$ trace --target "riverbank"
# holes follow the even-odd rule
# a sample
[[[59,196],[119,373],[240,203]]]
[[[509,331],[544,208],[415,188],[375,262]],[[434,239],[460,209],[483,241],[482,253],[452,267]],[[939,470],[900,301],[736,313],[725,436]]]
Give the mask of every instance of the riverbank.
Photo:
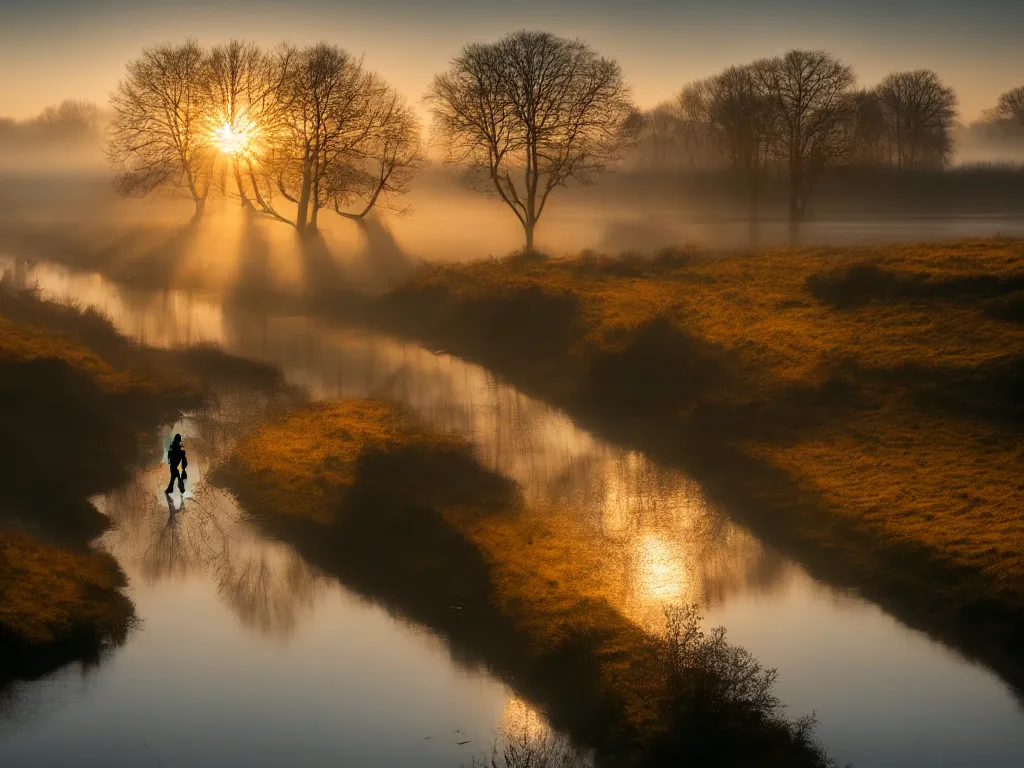
[[[32,679],[70,661],[94,662],[107,649],[123,642],[133,621],[133,606],[123,590],[126,578],[114,558],[89,546],[110,523],[88,500],[121,485],[139,465],[160,460],[157,431],[184,410],[201,404],[219,376],[274,378],[276,374],[212,350],[156,351],[130,344],[101,316],[69,306],[40,301],[35,294],[3,283],[0,287],[0,421],[4,426],[4,439],[0,444],[0,686],[13,679]]]
[[[555,728],[569,733],[581,745],[596,749],[601,763],[652,765],[688,759],[720,765],[809,765],[829,763],[810,737],[810,723],[788,721],[772,691],[774,675],[718,633],[700,634],[694,613],[675,613],[674,630],[661,639],[647,634],[617,611],[602,595],[602,550],[589,546],[590,532],[522,504],[517,488],[506,479],[481,467],[463,440],[428,429],[400,407],[378,400],[346,400],[307,407],[262,425],[236,445],[232,458],[215,477],[238,497],[250,514],[272,533],[294,543],[309,561],[340,578],[346,585],[444,636],[456,656],[488,667],[529,700],[540,703]]]
[[[1020,486],[1022,405],[1018,395],[1024,369],[1024,243],[1012,240],[972,240],[935,245],[845,249],[772,250],[721,256],[670,250],[651,260],[587,254],[571,259],[512,258],[430,269],[376,303],[377,320],[388,328],[483,363],[530,393],[557,404],[597,430],[687,468],[740,518],[766,539],[793,553],[822,579],[857,589],[903,619],[984,660],[1020,687],[1024,677],[1018,650],[1024,640],[1024,487]]]

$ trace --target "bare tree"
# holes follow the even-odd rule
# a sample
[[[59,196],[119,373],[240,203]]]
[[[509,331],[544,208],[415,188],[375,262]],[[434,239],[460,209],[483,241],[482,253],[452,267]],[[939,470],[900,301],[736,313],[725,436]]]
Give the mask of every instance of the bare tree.
[[[1019,86],[1000,95],[997,104],[995,112],[997,117],[1015,121],[1024,129],[1024,86]]]
[[[211,111],[211,128],[220,135],[222,141],[235,140],[236,147],[227,147],[238,194],[243,207],[251,207],[242,176],[247,145],[256,129],[256,125],[251,116],[248,101],[249,94],[264,84],[264,67],[265,55],[256,45],[233,39],[227,44],[214,47],[207,60],[207,76],[205,80]]]
[[[860,90],[853,94],[854,144],[852,148],[851,160],[856,164],[870,166],[880,166],[888,163],[888,137],[889,133],[888,122],[876,90]]]
[[[47,132],[51,132],[60,136],[86,136],[94,134],[100,130],[101,117],[97,105],[91,102],[74,100],[65,100],[58,105],[46,107],[40,115],[33,120],[34,125]]]
[[[326,199],[332,202],[335,212],[349,219],[362,219],[375,207],[383,195],[390,211],[403,212],[389,201],[391,197],[405,194],[415,172],[422,166],[423,158],[420,142],[420,125],[412,111],[400,96],[390,87],[375,92],[370,112],[375,127],[359,152],[351,157],[345,172],[338,175],[342,184],[329,183],[326,192]],[[357,210],[347,211],[341,208],[355,204]]]
[[[121,80],[111,98],[113,115],[108,156],[118,169],[118,183],[123,194],[141,196],[161,187],[185,186],[195,204],[195,217],[202,215],[210,186],[213,149],[210,136],[208,91],[205,85],[206,70],[204,53],[196,41],[189,40],[180,45],[165,44],[144,50],[139,58],[128,64],[126,77]]]
[[[683,135],[684,127],[677,105],[672,102],[664,102],[635,117],[640,123],[632,128],[639,133],[638,149],[641,161],[660,170],[664,169],[673,161],[677,163],[683,158]]]
[[[772,150],[774,156],[788,165],[790,196],[789,212],[791,236],[795,241],[799,226],[806,213],[807,200],[823,170],[843,160],[848,154],[852,141],[852,127],[850,117],[852,110],[851,88],[854,82],[853,70],[827,52],[793,50],[781,57],[760,61],[752,65],[759,87],[773,106],[772,114],[774,119]]]
[[[768,161],[773,138],[775,102],[761,89],[757,70],[753,66],[731,67],[707,81],[705,102],[707,119],[711,134],[721,152],[744,176],[748,193],[751,224],[756,223],[761,173]]]
[[[291,50],[283,48],[277,57],[250,43],[234,40],[227,44],[214,47],[208,58],[208,73],[206,81],[212,113],[209,119],[221,139],[235,140],[233,145],[221,148],[229,157],[239,198],[244,207],[257,207],[260,211],[290,224],[272,205],[273,189],[267,172],[280,148],[285,121],[284,78],[289,69]],[[249,199],[247,190],[251,190],[255,202]]]
[[[952,150],[951,132],[956,115],[957,98],[953,89],[944,85],[933,71],[925,69],[892,73],[885,77],[876,90],[888,124],[891,146],[895,152],[895,161],[898,168],[912,168],[924,165],[945,165]]]
[[[690,169],[696,166],[696,157],[707,144],[711,136],[709,105],[708,80],[699,80],[683,87],[676,99],[682,127],[682,138]]]
[[[573,180],[588,184],[596,174],[621,157],[634,140],[636,121],[627,120],[634,111],[617,62],[600,57],[582,41],[562,39],[546,32],[522,30],[491,44],[468,44],[453,60],[448,71],[436,76],[426,96],[433,115],[435,133],[445,142],[448,161],[484,171],[497,194],[511,209],[525,230],[526,249],[533,250],[535,229],[553,190]]]
[[[300,232],[317,232],[319,210],[330,205],[339,212],[359,197],[365,202],[361,211],[350,216],[362,217],[376,204],[382,193],[403,192],[409,175],[419,161],[415,119],[397,95],[378,75],[364,68],[361,61],[335,46],[322,43],[299,51],[283,49],[282,99],[284,128],[277,156],[271,164],[279,192],[297,205],[295,225]]]
[[[63,148],[72,151],[84,150],[92,143],[98,144],[104,141],[106,118],[94,103],[85,101],[65,100],[58,105],[46,107],[40,114],[26,120],[18,121],[8,118],[0,118],[0,151],[37,151],[41,149],[50,152]]]

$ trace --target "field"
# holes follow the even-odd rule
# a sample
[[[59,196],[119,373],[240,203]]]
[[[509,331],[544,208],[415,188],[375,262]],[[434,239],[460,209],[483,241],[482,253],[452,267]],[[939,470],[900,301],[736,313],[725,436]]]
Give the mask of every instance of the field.
[[[103,650],[124,641],[133,620],[133,606],[122,590],[126,581],[115,559],[89,545],[110,523],[89,501],[91,496],[117,488],[137,466],[158,460],[158,427],[174,421],[181,409],[200,405],[214,380],[228,375],[273,384],[278,374],[208,349],[160,351],[140,347],[119,336],[102,316],[75,307],[44,302],[33,294],[0,283],[0,419],[5,437],[0,443],[0,686],[14,678],[32,678],[70,660],[94,661]]]
[[[525,507],[511,482],[480,467],[463,440],[425,428],[403,408],[378,400],[350,400],[313,405],[261,425],[239,444],[216,480],[233,490],[254,517],[278,536],[296,543],[303,555],[353,588],[445,636],[457,657],[486,665],[544,710],[554,725],[607,759],[641,765],[666,760],[717,760],[719,764],[746,764],[756,755],[760,765],[829,765],[810,735],[811,721],[788,721],[772,691],[774,675],[744,651],[728,644],[722,632],[701,633],[695,613],[681,608],[672,632],[663,637],[650,636],[614,609],[600,593],[601,551],[586,547],[587,534]]]
[[[1024,242],[1001,239],[871,248],[771,250],[724,255],[669,250],[652,259],[592,255],[550,260],[526,255],[449,267],[430,267],[378,305],[380,322],[482,362],[536,395],[558,403],[594,428],[684,465],[760,534],[796,554],[819,575],[862,590],[908,620],[990,660],[1013,677],[1021,672],[1012,649],[1024,641],[1024,445],[1021,438],[1024,407]]]

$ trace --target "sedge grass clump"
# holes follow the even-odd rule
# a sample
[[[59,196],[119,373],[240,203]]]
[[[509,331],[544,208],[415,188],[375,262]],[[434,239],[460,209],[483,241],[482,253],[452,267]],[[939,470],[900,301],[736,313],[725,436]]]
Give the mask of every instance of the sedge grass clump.
[[[76,551],[39,541],[22,533],[2,532],[0,538],[0,679],[34,675],[71,658],[93,658],[104,647],[124,641],[134,614],[132,605],[122,591],[126,582],[123,574],[112,557],[105,553],[90,551]]]

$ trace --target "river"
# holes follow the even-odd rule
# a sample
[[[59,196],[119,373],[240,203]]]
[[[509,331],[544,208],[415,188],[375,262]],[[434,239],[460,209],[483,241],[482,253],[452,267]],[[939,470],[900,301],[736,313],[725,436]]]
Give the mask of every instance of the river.
[[[379,396],[407,403],[430,422],[469,437],[484,464],[518,481],[529,504],[585,523],[585,546],[600,547],[606,564],[600,588],[611,602],[637,622],[656,630],[667,604],[699,602],[710,625],[725,625],[730,638],[779,671],[778,693],[793,716],[817,712],[819,736],[836,759],[860,766],[1020,766],[1024,760],[1024,707],[998,676],[912,629],[859,596],[821,583],[707,502],[697,482],[636,452],[618,448],[577,427],[566,415],[511,388],[477,365],[397,339],[301,317],[276,317],[232,307],[215,296],[130,289],[95,275],[40,262],[17,267],[18,279],[37,284],[44,296],[97,308],[130,338],[159,347],[205,343],[280,367],[289,382],[306,388],[313,397]],[[94,501],[116,524],[100,542],[122,562],[142,624],[123,646],[92,670],[73,666],[14,690],[0,717],[0,766],[268,765],[455,766],[467,762],[504,725],[535,727],[542,719],[503,682],[451,653],[443,640],[368,601],[305,563],[292,549],[253,530],[231,496],[205,482],[207,468],[223,457],[262,405],[247,395],[225,393],[210,407],[166,428],[160,450],[178,430],[189,447],[190,492],[171,509],[162,492],[162,466],[142,467],[128,485]],[[0,269],[15,272],[13,259],[0,257]]]

